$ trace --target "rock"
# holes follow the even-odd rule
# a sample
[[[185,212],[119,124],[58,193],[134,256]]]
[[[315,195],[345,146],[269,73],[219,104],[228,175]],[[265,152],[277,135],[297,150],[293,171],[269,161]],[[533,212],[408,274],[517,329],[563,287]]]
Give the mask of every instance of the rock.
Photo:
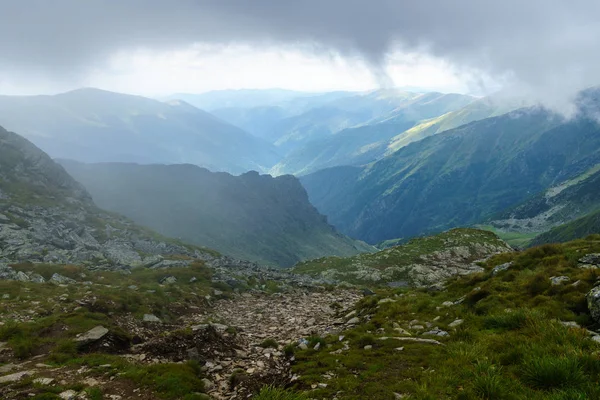
[[[389,298],[385,298],[380,300],[379,300],[378,304],[381,305],[379,304],[391,303],[396,302],[396,300]]]
[[[26,377],[32,376],[35,372],[36,371],[30,370],[28,371],[23,371],[4,376],[0,377],[0,383],[10,383],[17,382]]]
[[[577,322],[573,321],[560,321],[561,324],[566,327],[573,328],[581,328],[581,327]]]
[[[298,345],[298,349],[299,348],[302,350],[307,350],[308,348],[307,344],[303,343],[301,343]]]
[[[367,288],[363,288],[365,289],[362,289],[362,294],[365,296],[371,296],[376,294],[371,290]]]
[[[30,277],[25,273],[21,271],[18,271],[15,278],[16,281],[24,282],[28,282],[30,281]]]
[[[565,282],[567,282],[571,279],[569,277],[565,276],[558,276],[556,277],[551,277],[550,280],[552,285],[555,286],[560,285]]]
[[[161,321],[159,318],[152,314],[144,314],[143,317],[143,322],[157,323],[161,323]]]
[[[360,319],[358,317],[354,317],[347,321],[347,325],[355,325],[360,323]]]
[[[380,338],[379,340],[383,340],[383,339],[387,340],[408,341],[414,342],[425,343],[440,345],[444,345],[442,343],[436,340],[432,339],[417,338],[411,337],[388,337],[384,338]]]
[[[97,341],[101,339],[107,335],[109,331],[108,329],[102,326],[96,326],[87,332],[83,334],[81,334],[77,337],[75,339],[79,346],[84,346]]]
[[[433,330],[423,333],[423,335],[436,336],[449,336],[449,333],[446,331],[442,330],[438,328],[434,328]]]
[[[588,308],[592,317],[596,322],[600,322],[600,286],[597,286],[589,291],[586,297],[587,299]]]
[[[76,281],[70,278],[61,275],[57,273],[54,273],[50,279],[49,282],[56,284],[72,284],[76,283]]]
[[[580,264],[579,267],[582,268],[594,269],[600,267],[600,253],[592,253],[586,255],[578,260]]]
[[[600,335],[594,335],[596,336],[592,336],[591,339],[596,342],[599,343],[600,343]]]
[[[3,294],[2,297],[2,299],[10,299],[10,294]]]
[[[45,378],[41,377],[43,378],[36,378],[33,382],[37,384],[44,385],[48,385],[52,384],[55,380],[56,379],[50,378]]]
[[[458,319],[447,325],[451,328],[454,328],[464,323],[464,320],[462,319]]]
[[[160,283],[163,284],[173,284],[177,282],[177,278],[173,276],[168,276],[161,279]]]
[[[33,273],[29,275],[30,281],[34,283],[45,283],[45,278],[39,274],[35,273]]]
[[[189,283],[193,283],[197,281],[198,279],[196,277],[192,277],[191,279],[190,277]]]
[[[450,301],[446,301],[442,303],[442,306],[447,307],[453,306],[455,303]]]
[[[215,289],[213,291],[213,295],[217,297],[218,296],[222,296],[223,294],[223,292],[219,290]]]
[[[371,345],[367,345],[362,348],[365,350],[370,350],[374,347]]]
[[[76,392],[73,390],[66,390],[68,391],[64,391],[58,394],[59,397],[64,400],[75,400],[77,396],[77,392]]]
[[[500,272],[504,271],[510,268],[513,264],[513,262],[508,262],[494,267],[492,271],[492,275],[494,276]]]
[[[319,350],[321,345],[321,343],[319,342],[314,346],[314,350]]]
[[[214,389],[215,386],[213,382],[206,378],[203,378],[202,380],[204,387],[205,391],[209,392]]]

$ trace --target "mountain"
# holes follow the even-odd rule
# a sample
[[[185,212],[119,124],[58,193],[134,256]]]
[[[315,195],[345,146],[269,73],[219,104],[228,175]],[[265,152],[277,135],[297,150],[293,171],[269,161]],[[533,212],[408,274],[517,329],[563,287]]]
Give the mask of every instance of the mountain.
[[[559,225],[564,224],[583,216],[600,208],[600,163],[566,180],[560,182],[529,198],[523,203],[502,212],[491,218],[490,225],[494,228],[504,232],[531,233],[539,233],[547,231]]]
[[[316,135],[307,136],[270,171],[275,175],[288,173],[303,175],[325,168],[342,165],[360,165],[372,162],[384,156],[393,145],[398,148],[411,142],[435,133],[432,118],[442,118],[469,106],[475,99],[466,95],[433,93],[416,93],[398,94],[399,101],[387,110],[383,109],[378,110],[381,114],[370,112],[357,115],[354,120],[347,117],[344,121],[346,126],[338,125],[338,129],[320,132]],[[298,141],[295,137],[299,134],[295,131],[292,140]],[[346,104],[351,98],[343,98]],[[491,115],[492,106],[487,106]],[[466,113],[475,117],[476,113]],[[435,125],[442,127],[441,122]],[[280,147],[279,142],[274,143]]]
[[[226,173],[214,173],[194,165],[142,165],[113,163],[91,164],[63,161],[63,167],[89,190],[97,204],[104,208],[124,215],[167,236],[176,237],[191,243],[203,245],[236,257],[273,265],[290,266],[301,260],[330,255],[351,255],[366,251],[371,251],[371,247],[337,233],[309,202],[306,192],[297,179],[291,176],[273,177],[250,172],[236,177]]]
[[[273,146],[252,135],[184,102],[165,103],[142,97],[108,92],[95,89],[82,89],[54,96],[0,96],[0,124],[25,136],[54,158],[70,158],[85,162],[118,161],[148,163],[192,163],[213,169],[239,173],[253,169],[264,170],[273,165],[279,158]]]
[[[93,269],[112,270],[125,270],[141,266],[159,266],[165,264],[178,264],[170,258],[177,256],[186,256],[179,264],[189,264],[195,260],[212,260],[220,257],[217,252],[195,246],[190,246],[164,237],[134,224],[125,218],[110,214],[96,207],[87,191],[46,154],[22,137],[0,127],[0,275],[4,277],[16,274],[6,264],[23,262],[30,263],[77,264]],[[26,276],[21,276],[22,280],[29,280]]]
[[[377,243],[388,239],[403,238],[480,222],[496,213],[525,201],[529,197],[549,187],[579,175],[600,162],[600,126],[596,120],[583,114],[574,119],[566,120],[542,109],[531,108],[518,110],[501,116],[473,122],[408,145],[377,162],[365,167],[338,167],[320,171],[302,178],[312,203],[342,232],[370,243]]]
[[[329,257],[302,262],[294,267],[293,272],[328,279],[333,279],[354,284],[373,285],[386,285],[391,287],[424,286],[436,284],[456,275],[463,275],[481,271],[475,261],[499,253],[512,252],[511,248],[493,233],[481,230],[461,228],[448,231],[431,237],[415,238],[405,244],[382,250],[372,254],[362,254],[347,258]]]
[[[600,210],[596,210],[580,218],[578,218],[569,222],[555,227],[535,237],[530,243],[531,246],[535,246],[548,243],[553,243],[566,242],[577,239],[585,238],[591,235],[596,235],[600,234]],[[600,237],[593,238],[597,241]]]

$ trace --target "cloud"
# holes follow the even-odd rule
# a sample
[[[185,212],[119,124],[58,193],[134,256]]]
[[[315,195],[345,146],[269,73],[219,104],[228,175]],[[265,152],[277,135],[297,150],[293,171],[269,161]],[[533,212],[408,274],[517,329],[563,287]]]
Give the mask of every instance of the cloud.
[[[473,0],[369,0],[313,0],[291,1],[259,0],[130,0],[114,1],[92,0],[0,0],[0,69],[7,71],[31,71],[56,77],[77,76],[103,64],[117,52],[145,49],[160,51],[186,47],[196,43],[249,45],[258,47],[306,44],[321,50],[362,57],[383,83],[387,80],[384,65],[390,51],[418,52],[439,58],[455,68],[509,79],[526,91],[538,93],[545,98],[568,98],[580,89],[600,82],[600,53],[596,50],[600,39],[600,2],[589,0],[573,2],[553,0],[511,0],[497,1]]]

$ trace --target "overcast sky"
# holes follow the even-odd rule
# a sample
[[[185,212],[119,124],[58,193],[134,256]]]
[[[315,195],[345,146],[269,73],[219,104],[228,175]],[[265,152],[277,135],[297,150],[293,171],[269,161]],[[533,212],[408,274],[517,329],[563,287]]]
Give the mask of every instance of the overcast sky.
[[[390,85],[435,88],[446,91],[485,92],[504,86],[529,91],[549,102],[559,104],[582,88],[600,83],[600,2],[596,0],[559,1],[555,0],[362,0],[168,0],[0,0],[0,91],[4,93],[33,93],[58,91],[84,86],[96,86],[114,90],[152,95],[226,88],[280,87],[304,90],[353,89],[361,90]]]

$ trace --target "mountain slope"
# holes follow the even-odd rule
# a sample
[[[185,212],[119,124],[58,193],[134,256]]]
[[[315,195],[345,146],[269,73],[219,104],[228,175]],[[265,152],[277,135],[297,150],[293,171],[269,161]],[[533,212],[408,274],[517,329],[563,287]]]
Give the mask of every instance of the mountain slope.
[[[406,244],[382,250],[372,254],[362,254],[347,258],[328,257],[300,263],[294,267],[293,272],[329,279],[344,281],[355,284],[378,285],[388,285],[392,287],[421,286],[436,284],[456,275],[462,275],[481,271],[474,261],[499,253],[512,252],[511,248],[491,232],[465,228],[451,230],[435,236],[414,239]]]
[[[567,223],[557,226],[537,236],[531,241],[530,245],[534,246],[549,243],[554,243],[565,242],[586,237],[590,235],[600,234],[600,210],[597,210]]]
[[[182,102],[164,103],[146,98],[91,89],[83,89],[54,96],[0,96],[0,123],[9,129],[20,133],[55,158],[72,158],[82,161],[92,162],[109,161],[181,163],[191,163],[217,170],[223,170],[238,173],[253,169],[263,170],[274,164],[278,158],[273,146],[207,113]]]
[[[473,97],[463,95],[436,93],[392,93],[385,97],[386,91],[374,93],[356,100],[358,104],[369,100],[373,101],[372,107],[355,111],[347,104],[353,97],[341,99],[338,103],[343,101],[349,112],[354,112],[354,120],[350,115],[342,120],[345,124],[338,124],[336,129],[325,130],[316,134],[302,136],[303,131],[293,131],[290,138],[297,141],[296,149],[292,151],[270,171],[275,174],[289,173],[301,175],[332,166],[347,165],[359,165],[375,161],[386,153],[390,141],[400,137],[409,129],[420,125],[419,121],[430,119],[460,109],[473,102]],[[426,136],[421,134],[412,140],[417,140]],[[286,135],[280,140],[290,140]],[[279,141],[275,145],[282,146]],[[296,118],[301,119],[304,114]],[[298,135],[302,140],[297,140]]]
[[[577,175],[600,162],[600,127],[595,120],[582,117],[568,121],[538,109],[524,109],[501,116],[474,122],[416,142],[369,166],[359,169],[340,167],[322,171],[302,178],[312,203],[342,232],[372,243],[395,238],[402,238],[478,222],[495,213],[519,203],[552,185]]]
[[[175,255],[186,256],[188,261],[179,261],[189,265],[194,259],[210,260],[219,256],[216,252],[182,244],[135,225],[127,219],[110,214],[97,208],[86,190],[48,156],[24,138],[0,128],[0,275],[12,272],[5,264],[13,262],[71,264],[83,265],[93,269],[128,269],[138,266],[159,265]]]
[[[64,161],[63,164],[72,176],[85,185],[100,206],[127,216],[139,223],[152,228],[165,235],[181,238],[190,243],[201,244],[240,258],[284,266],[290,266],[301,260],[328,255],[350,255],[372,250],[369,246],[352,240],[336,232],[308,201],[307,194],[297,179],[291,176],[284,176],[276,178],[252,172],[236,177],[225,173],[213,173],[193,165],[145,165],[110,163],[102,164],[83,164]]]

